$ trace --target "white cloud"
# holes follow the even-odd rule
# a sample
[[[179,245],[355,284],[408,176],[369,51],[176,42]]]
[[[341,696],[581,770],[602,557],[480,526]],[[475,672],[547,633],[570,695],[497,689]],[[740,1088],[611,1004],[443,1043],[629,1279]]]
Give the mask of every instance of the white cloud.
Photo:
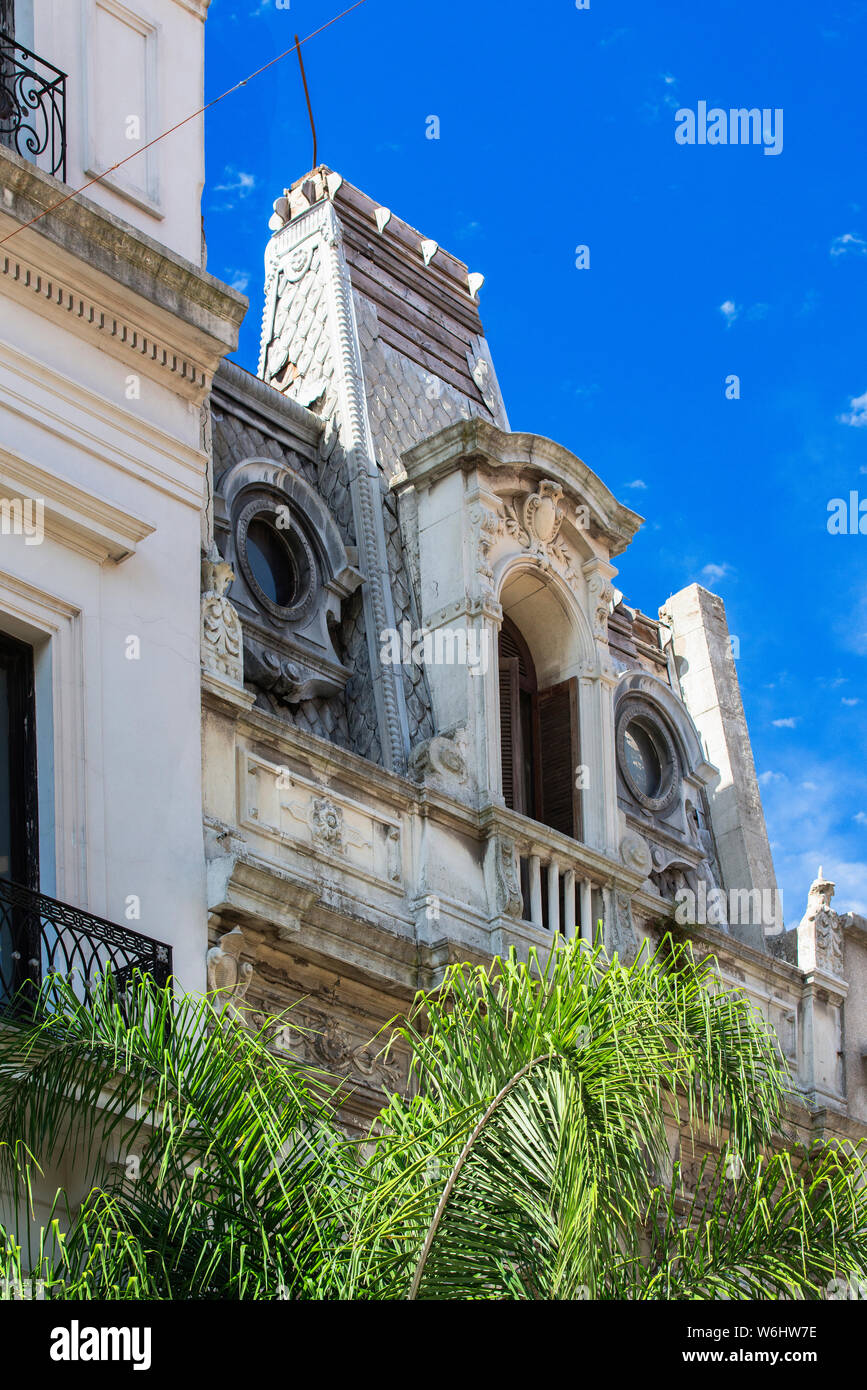
[[[658,93],[655,89],[649,100],[643,103],[642,110],[646,112],[650,119],[657,120],[665,108],[676,111],[681,107],[681,102],[677,92],[677,78],[670,73],[663,73],[659,75],[662,83],[662,91]]]
[[[223,182],[214,186],[213,192],[228,195],[224,201],[215,208],[216,212],[231,210],[237,202],[245,200],[256,187],[256,175],[238,170],[231,166],[227,166],[224,171]]]
[[[711,563],[706,564],[700,572],[703,579],[710,583],[717,583],[732,572],[732,568],[727,561],[721,564]]]
[[[645,481],[641,479],[636,479],[623,485],[625,489],[641,490],[647,490],[647,485]]]
[[[740,311],[737,305],[731,300],[726,300],[719,306],[719,310],[723,316],[726,322],[728,328],[735,320],[738,316]]]
[[[680,102],[676,92],[677,80],[671,73],[662,74],[664,84],[667,89],[663,97],[664,104],[672,109],[679,109]]]
[[[831,257],[838,257],[850,253],[863,255],[867,253],[867,241],[851,233],[846,233],[833,239],[830,249]]]
[[[786,717],[772,721],[773,727],[778,728],[794,729],[797,725],[798,721],[798,717]]]
[[[867,391],[862,395],[850,399],[850,411],[837,417],[839,422],[857,427],[867,427]]]
[[[796,925],[804,912],[808,890],[820,864],[837,887],[834,905],[839,912],[867,912],[867,864],[865,860],[863,827],[867,822],[867,811],[857,808],[864,807],[863,774],[847,759],[805,762],[805,750],[786,740],[786,752],[781,754],[776,768],[789,773],[786,780],[769,779],[763,782],[761,792],[769,834],[774,846],[774,861],[779,885],[784,891],[786,925]]]
[[[760,774],[757,779],[760,785],[764,786],[776,782],[785,782],[788,780],[784,774],[776,771],[769,770]]]
[[[231,277],[229,280],[230,287],[240,293],[245,293],[250,282],[250,277],[249,273],[242,271],[230,271],[226,274]]]
[[[860,697],[850,697],[852,698],[842,697],[841,703],[846,706],[857,706],[860,702]]]

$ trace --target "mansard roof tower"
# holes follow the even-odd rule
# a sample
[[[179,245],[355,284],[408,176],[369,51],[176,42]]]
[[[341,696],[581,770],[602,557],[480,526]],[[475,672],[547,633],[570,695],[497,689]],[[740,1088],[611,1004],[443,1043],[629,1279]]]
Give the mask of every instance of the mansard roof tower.
[[[722,600],[694,585],[671,598],[655,619],[629,606],[611,581],[641,522],[570,449],[538,435],[512,433],[477,305],[481,275],[322,165],[295,182],[275,203],[267,250],[259,378],[224,363],[213,389],[213,546],[205,566],[204,678],[205,822],[212,939],[240,927],[254,975],[248,998],[266,1014],[297,1000],[314,1033],[308,1053],[352,1079],[355,1117],[375,1113],[379,1087],[398,1075],[366,1048],[378,1028],[451,960],[484,960],[511,947],[544,953],[559,933],[592,939],[601,921],[607,947],[629,960],[691,899],[686,928],[722,954],[777,1028],[785,1051],[812,1100],[843,1110],[843,955],[825,952],[820,995],[797,965],[797,932],[785,930]]]

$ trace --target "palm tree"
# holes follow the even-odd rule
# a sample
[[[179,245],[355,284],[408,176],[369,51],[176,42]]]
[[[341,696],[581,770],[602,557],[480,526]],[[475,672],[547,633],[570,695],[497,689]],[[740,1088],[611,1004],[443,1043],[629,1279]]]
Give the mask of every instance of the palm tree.
[[[330,1252],[341,1243],[335,1194],[345,1187],[344,1165],[354,1160],[334,1122],[335,1111],[322,1077],[299,1064],[284,1065],[269,1051],[265,1032],[250,1031],[220,1009],[221,1000],[173,996],[142,977],[119,999],[109,977],[98,981],[82,999],[72,983],[56,976],[45,983],[35,1018],[14,1014],[0,1030],[0,1189],[13,1192],[18,1217],[14,1231],[5,1229],[7,1277],[22,1283],[22,1271],[45,1282],[52,1297],[122,1299],[324,1297],[337,1290]],[[37,1251],[24,1245],[34,1174],[62,1157],[84,1175],[78,1204],[61,1188]]]
[[[351,1286],[383,1298],[683,1299],[820,1297],[830,1281],[847,1273],[861,1279],[867,1266],[867,1213],[863,1153],[829,1145],[813,1151],[780,1151],[789,1078],[773,1033],[740,994],[720,988],[711,958],[697,964],[688,950],[666,937],[655,954],[628,967],[574,941],[555,950],[545,963],[498,959],[491,968],[452,967],[439,990],[422,996],[399,1031],[411,1051],[417,1093],[409,1100],[395,1095],[380,1117],[380,1136],[367,1168],[367,1196],[356,1217],[352,1239]],[[683,1129],[690,1140],[717,1148],[718,1159],[700,1164],[690,1192],[678,1163],[672,1165],[669,1136]]]
[[[58,1193],[58,1216],[37,1252],[22,1251],[17,1232],[6,1231],[7,1273],[24,1268],[51,1283],[60,1297],[374,1299],[817,1298],[833,1279],[863,1278],[867,1265],[867,1198],[862,1151],[835,1146],[785,1151],[784,1107],[789,1079],[772,1033],[740,995],[720,988],[709,959],[699,964],[668,937],[654,955],[628,968],[574,942],[557,947],[546,962],[496,959],[489,968],[452,967],[438,990],[421,994],[393,1037],[412,1057],[412,1095],[388,1097],[366,1146],[340,1131],[336,1090],[327,1077],[272,1053],[267,1030],[253,1031],[220,1014],[219,1001],[175,998],[142,981],[121,1002],[105,980],[82,1002],[62,980],[49,983],[38,1019],[12,1018],[0,1031],[0,1183],[26,1201],[31,1170],[66,1154],[88,1175],[83,1201]],[[669,1137],[679,1131],[714,1154],[688,1178],[671,1158]]]

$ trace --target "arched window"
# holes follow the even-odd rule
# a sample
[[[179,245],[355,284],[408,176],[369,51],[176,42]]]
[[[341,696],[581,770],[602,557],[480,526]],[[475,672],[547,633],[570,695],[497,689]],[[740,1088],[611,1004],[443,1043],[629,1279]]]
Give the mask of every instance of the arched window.
[[[539,690],[535,667],[529,646],[514,622],[504,617],[499,636],[498,662],[499,674],[502,789],[507,806],[576,839],[582,838],[580,757],[577,682],[573,677],[544,690]]]

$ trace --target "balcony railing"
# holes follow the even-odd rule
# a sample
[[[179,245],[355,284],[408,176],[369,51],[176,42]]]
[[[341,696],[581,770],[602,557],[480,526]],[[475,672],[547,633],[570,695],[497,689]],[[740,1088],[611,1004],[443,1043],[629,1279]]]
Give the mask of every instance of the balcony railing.
[[[172,952],[170,946],[7,880],[0,880],[0,1009],[14,1001],[34,1000],[45,975],[59,973],[69,979],[79,997],[83,999],[99,978],[111,973],[121,1000],[136,971],[150,974],[159,987],[166,984],[172,972]]]
[[[522,914],[524,920],[553,933],[561,932],[568,938],[577,935],[588,942],[592,941],[594,933],[593,892],[595,886],[591,878],[583,876],[576,861],[566,861],[545,850],[542,846],[535,845],[526,853],[519,853],[518,860],[523,907]]]
[[[5,34],[0,32],[0,142],[17,151],[22,157],[38,164],[40,168],[64,181],[66,177],[66,74]]]

